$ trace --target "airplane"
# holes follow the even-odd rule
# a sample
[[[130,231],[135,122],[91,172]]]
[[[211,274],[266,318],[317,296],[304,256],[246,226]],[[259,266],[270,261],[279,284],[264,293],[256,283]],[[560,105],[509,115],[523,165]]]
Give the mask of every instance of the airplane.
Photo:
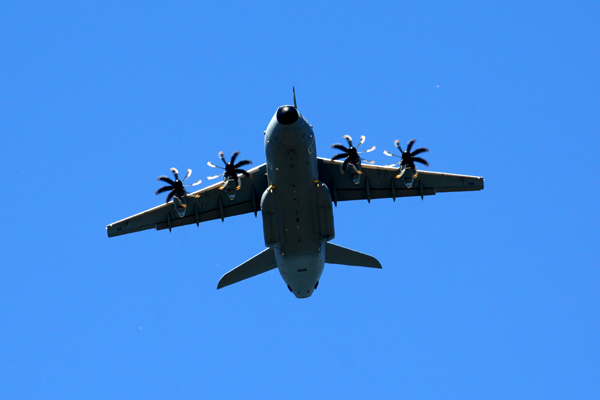
[[[290,291],[298,298],[309,298],[318,286],[325,263],[382,269],[380,262],[372,256],[331,243],[335,236],[333,205],[340,201],[367,200],[416,196],[423,198],[437,193],[484,190],[484,181],[482,177],[423,171],[417,171],[414,161],[422,162],[410,156],[413,139],[405,152],[396,140],[396,146],[402,154],[402,161],[388,166],[370,165],[372,161],[362,159],[357,150],[364,141],[364,136],[356,148],[352,147],[352,139],[348,136],[347,160],[329,159],[317,157],[315,135],[312,126],[298,110],[294,91],[294,105],[282,105],[276,111],[264,132],[265,163],[248,171],[230,170],[223,173],[223,181],[188,194],[173,168],[176,181],[160,179],[173,182],[172,186],[158,189],[164,191],[172,189],[166,203],[106,226],[108,238],[149,229],[163,230],[218,219],[224,220],[237,215],[261,212],[266,249],[223,275],[217,285],[219,289],[277,268]],[[219,155],[225,165],[233,164],[238,153],[234,153],[231,163],[227,163],[221,151]],[[422,153],[428,149],[417,149]],[[384,154],[394,156],[386,150]]]

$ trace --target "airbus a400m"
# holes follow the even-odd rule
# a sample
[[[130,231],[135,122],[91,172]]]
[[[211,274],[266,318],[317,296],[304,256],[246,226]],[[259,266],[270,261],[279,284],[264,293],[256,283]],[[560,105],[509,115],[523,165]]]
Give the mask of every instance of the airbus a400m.
[[[234,153],[229,164],[220,152],[220,157],[225,165],[223,173],[209,178],[223,177],[223,181],[191,193],[187,192],[174,168],[175,182],[167,177],[158,177],[169,185],[159,189],[156,194],[169,191],[166,203],[107,226],[108,237],[112,237],[149,229],[164,230],[216,219],[223,219],[242,214],[261,212],[266,249],[223,275],[218,284],[218,289],[277,268],[290,291],[298,298],[309,298],[318,285],[325,263],[376,268],[381,268],[381,264],[372,256],[331,243],[335,236],[333,207],[338,201],[365,200],[414,196],[429,196],[441,192],[475,191],[484,189],[484,181],[481,177],[422,171],[417,171],[416,162],[428,165],[427,161],[416,156],[428,150],[423,148],[412,151],[414,140],[409,143],[405,152],[396,140],[401,160],[392,165],[380,166],[363,158],[358,150],[365,140],[363,135],[357,147],[353,147],[352,138],[345,136],[348,147],[338,144],[331,146],[343,152],[330,159],[317,157],[314,129],[298,110],[294,96],[294,106],[285,105],[278,108],[264,133],[266,163],[246,171],[240,168],[251,163],[247,160],[235,163],[238,152]],[[385,150],[387,156],[395,155]],[[374,151],[374,146],[365,152]],[[187,179],[192,171],[188,170]]]

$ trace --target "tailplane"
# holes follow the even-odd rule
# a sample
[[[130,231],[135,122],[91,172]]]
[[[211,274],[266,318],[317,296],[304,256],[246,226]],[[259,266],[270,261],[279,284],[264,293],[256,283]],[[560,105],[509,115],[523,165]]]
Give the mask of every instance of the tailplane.
[[[277,267],[274,250],[270,248],[267,248],[260,253],[223,275],[218,284],[217,289],[230,285],[266,272]]]
[[[362,253],[331,243],[326,243],[325,254],[325,263],[336,264],[365,267],[382,269],[382,267],[379,261],[372,256]]]

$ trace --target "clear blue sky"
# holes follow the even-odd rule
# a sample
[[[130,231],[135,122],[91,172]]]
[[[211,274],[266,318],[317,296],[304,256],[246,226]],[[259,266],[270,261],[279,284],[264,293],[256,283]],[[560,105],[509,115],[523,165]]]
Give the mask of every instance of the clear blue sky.
[[[0,399],[199,399],[262,398],[554,399],[600,397],[599,154],[600,144],[600,3],[593,1],[422,2],[328,2],[160,3],[122,2],[3,2],[0,8],[0,164],[3,174],[0,274]],[[264,163],[263,132],[277,107],[291,102],[294,84],[300,110],[315,127],[318,155],[332,157],[330,146],[345,134],[366,136],[379,164],[390,162],[380,151],[414,138],[429,150],[430,170],[484,176],[483,192],[440,194],[429,198],[342,203],[335,209],[336,243],[370,254],[382,261],[382,271],[327,265],[317,292],[305,301],[293,297],[276,270],[217,292],[220,275],[264,249],[261,219],[248,215],[168,231],[151,231],[107,239],[105,225],[162,203],[155,178],[172,168],[193,169],[195,179],[214,173],[205,162],[237,150],[256,164]]]

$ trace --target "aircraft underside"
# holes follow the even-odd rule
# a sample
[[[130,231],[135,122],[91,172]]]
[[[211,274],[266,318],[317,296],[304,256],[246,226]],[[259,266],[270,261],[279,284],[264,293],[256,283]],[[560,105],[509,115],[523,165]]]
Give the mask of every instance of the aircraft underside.
[[[312,128],[304,118],[291,106],[283,106],[275,114],[265,133],[265,150],[267,162],[267,173],[270,186],[262,199],[263,221],[266,246],[275,249],[277,266],[290,291],[297,297],[302,298],[309,297],[314,290],[322,273],[325,261],[325,248],[322,244],[334,237],[333,217],[331,198],[326,187],[318,181],[318,172],[316,151],[309,152],[310,147],[315,148],[315,140]]]
[[[472,176],[422,171],[417,172],[415,161],[428,165],[427,161],[417,156],[429,150],[422,148],[411,151],[415,140],[410,141],[404,152],[397,139],[395,145],[400,150],[401,156],[384,151],[387,156],[397,157],[401,160],[389,166],[366,165],[375,163],[362,158],[361,154],[373,151],[375,146],[365,151],[357,151],[366,139],[363,135],[355,148],[349,135],[344,136],[349,147],[337,143],[331,146],[343,152],[329,160],[317,158],[315,137],[312,127],[293,105],[279,107],[264,133],[266,163],[247,171],[240,167],[252,163],[246,160],[236,162],[237,151],[228,163],[219,152],[224,167],[208,162],[209,166],[223,170],[221,174],[210,176],[209,180],[222,177],[224,181],[189,194],[184,188],[198,184],[202,181],[187,186],[182,183],[191,175],[191,168],[180,182],[177,169],[172,168],[175,180],[162,176],[158,178],[169,185],[159,189],[156,193],[169,192],[166,203],[107,226],[108,237],[112,237],[154,228],[160,230],[217,219],[224,221],[228,217],[252,212],[256,215],[261,212],[266,249],[223,275],[218,284],[219,289],[277,268],[290,291],[298,298],[309,298],[317,287],[326,263],[375,268],[381,268],[381,264],[373,257],[329,242],[335,237],[333,205],[340,201],[356,200],[389,199],[410,196],[430,196],[440,192],[483,190],[483,178]]]

